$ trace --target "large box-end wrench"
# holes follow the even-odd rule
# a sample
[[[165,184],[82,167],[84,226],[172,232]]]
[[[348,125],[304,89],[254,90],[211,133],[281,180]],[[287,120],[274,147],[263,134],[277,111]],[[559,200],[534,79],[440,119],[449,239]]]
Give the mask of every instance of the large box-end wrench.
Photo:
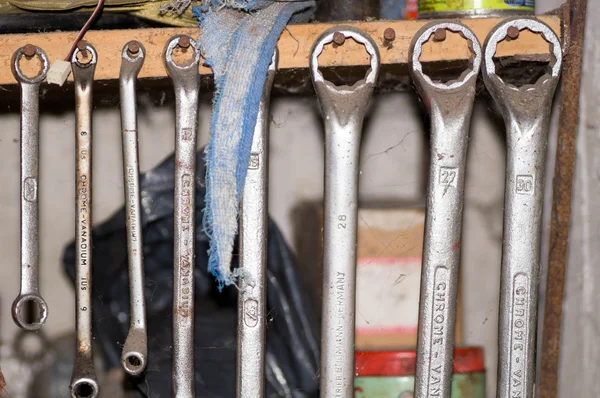
[[[268,70],[260,104],[251,150],[251,155],[244,187],[241,207],[239,240],[240,244],[240,266],[243,272],[239,287],[238,303],[237,352],[237,397],[249,398],[253,397],[260,398],[265,396],[264,372],[265,368],[266,326],[266,283],[268,227],[268,184],[269,112],[270,94],[277,67],[278,55],[276,50]]]
[[[476,90],[476,84],[482,58],[481,48],[475,34],[464,25],[454,22],[434,22],[424,26],[415,36],[410,46],[410,73],[428,111],[431,119],[431,138],[430,161],[420,292],[415,397],[450,397],[453,359],[461,238],[465,177],[469,131]],[[422,65],[419,60],[423,44],[430,40],[439,29],[458,33],[468,42],[472,53],[471,66],[465,70],[459,78],[447,83],[435,82],[423,72]]]
[[[39,293],[39,198],[38,194],[39,178],[39,88],[49,69],[49,61],[47,56],[41,48],[29,44],[18,49],[13,55],[11,62],[12,71],[21,88],[20,143],[21,159],[21,196],[20,200],[21,210],[21,283],[20,294],[14,301],[12,307],[12,315],[15,322],[19,327],[25,330],[38,330],[43,326],[47,318],[48,308],[46,303]],[[34,77],[27,77],[21,69],[20,64],[23,57],[30,59],[36,55],[42,63],[42,70]],[[26,318],[27,306],[30,302],[36,306],[37,316],[34,320]]]
[[[354,363],[356,256],[359,158],[363,119],[377,79],[380,66],[378,47],[369,35],[354,27],[338,26],[324,32],[316,41],[311,52],[310,67],[313,83],[324,120],[325,131],[324,237],[321,357],[320,380],[320,392],[322,397],[352,397],[354,392]],[[334,40],[334,34],[337,42],[340,36],[353,39],[364,46],[370,57],[370,68],[365,78],[350,86],[337,86],[325,79],[319,70],[318,58],[325,46]]]
[[[99,393],[99,387],[94,367],[92,351],[92,303],[91,299],[92,283],[92,168],[92,88],[97,60],[96,50],[88,43],[80,42],[73,54],[71,60],[75,88],[76,110],[76,210],[75,243],[76,251],[75,264],[76,276],[75,280],[76,298],[76,351],[71,382],[71,397],[76,398],[96,398]]]
[[[147,336],[146,313],[144,290],[143,250],[139,174],[138,134],[137,130],[136,79],[143,65],[146,52],[142,44],[136,41],[129,41],[122,50],[122,60],[119,80],[120,86],[121,113],[125,200],[130,301],[130,321],[129,332],[123,348],[121,360],[122,366],[129,375],[138,375],[145,369],[147,361]]]
[[[172,371],[172,397],[185,398],[195,397],[194,358],[194,276],[195,252],[195,201],[196,147],[200,82],[199,68],[200,54],[195,41],[184,35],[176,35],[168,41],[164,54],[166,67],[175,89],[176,111],[175,162],[174,213],[174,273],[173,296],[173,348]],[[177,48],[184,52],[192,52],[190,59],[180,64],[173,57],[173,51]]]
[[[501,111],[506,125],[507,149],[505,188],[504,229],[500,290],[498,374],[497,397],[532,397],[535,378],[535,350],[540,270],[540,247],[546,153],[552,101],[559,78],[562,61],[562,52],[558,38],[547,25],[535,19],[513,19],[504,21],[490,32],[484,46],[483,76],[485,84]],[[510,30],[512,36],[525,29],[541,34],[552,47],[551,72],[539,78],[536,83],[518,88],[503,81],[497,74],[493,59],[498,43],[506,38]]]

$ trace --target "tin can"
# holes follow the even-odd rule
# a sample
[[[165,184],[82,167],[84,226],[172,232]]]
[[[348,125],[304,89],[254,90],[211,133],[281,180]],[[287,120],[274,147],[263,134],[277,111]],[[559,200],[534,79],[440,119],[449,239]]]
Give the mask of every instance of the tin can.
[[[414,378],[416,367],[416,351],[412,350],[407,351],[371,352],[355,352],[355,381],[354,398],[412,398],[414,391]],[[476,347],[472,348],[455,348],[453,369],[451,398],[486,398],[484,355],[482,348]]]
[[[389,20],[408,20],[417,19],[418,13],[418,0],[380,0],[380,19]]]
[[[521,15],[534,14],[535,10],[535,0],[418,0],[419,10],[419,19],[442,18],[465,18],[488,17],[504,17],[514,15]]]

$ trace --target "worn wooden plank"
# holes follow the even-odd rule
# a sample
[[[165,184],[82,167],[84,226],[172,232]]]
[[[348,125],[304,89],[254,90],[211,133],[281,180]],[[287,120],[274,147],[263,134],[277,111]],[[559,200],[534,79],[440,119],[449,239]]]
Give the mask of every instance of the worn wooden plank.
[[[140,78],[161,78],[166,76],[162,55],[165,44],[170,37],[176,34],[198,35],[200,30],[192,28],[155,28],[147,29],[99,31],[91,31],[87,33],[85,39],[94,45],[99,54],[96,76],[96,80],[105,80],[118,79],[121,49],[127,41],[135,39],[143,43],[148,55],[144,66],[140,73]],[[348,24],[361,28],[371,35],[380,47],[382,64],[405,64],[408,60],[408,52],[411,39],[425,21],[376,21],[372,22],[352,22]],[[15,84],[10,68],[10,59],[16,49],[28,43],[37,45],[44,49],[52,62],[57,59],[64,59],[69,48],[76,35],[75,31],[50,33],[0,35],[0,85]],[[278,44],[280,52],[279,69],[307,68],[311,46],[317,37],[333,24],[305,24],[303,25],[292,25],[282,34]],[[470,54],[466,42],[456,35],[448,35],[447,41],[431,43],[430,47],[424,49],[422,61],[450,61],[469,58]],[[345,45],[323,53],[319,60],[322,67],[368,65],[368,59],[365,51]],[[508,56],[516,54],[534,55],[548,54],[548,45],[528,32],[523,32],[518,40],[499,46],[497,56]],[[474,32],[482,43],[488,33],[500,20],[496,18],[463,20]],[[560,18],[556,16],[540,17],[560,35]],[[396,36],[391,46],[383,43],[383,31],[388,28],[394,29]],[[199,69],[202,74],[211,74],[210,69],[203,66]]]

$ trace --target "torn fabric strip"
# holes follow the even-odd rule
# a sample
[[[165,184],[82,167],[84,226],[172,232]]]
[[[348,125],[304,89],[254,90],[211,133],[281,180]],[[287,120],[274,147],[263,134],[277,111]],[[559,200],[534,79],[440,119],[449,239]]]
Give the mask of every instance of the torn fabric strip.
[[[194,12],[200,22],[201,33],[198,44],[207,63],[213,70],[216,89],[211,120],[210,139],[206,152],[207,173],[206,177],[207,189],[203,222],[206,233],[211,240],[209,252],[209,270],[218,279],[219,287],[234,284],[238,275],[230,269],[234,240],[237,233],[239,204],[243,190],[257,115],[267,71],[278,39],[293,14],[309,9],[314,1],[232,0],[214,0],[194,8]]]

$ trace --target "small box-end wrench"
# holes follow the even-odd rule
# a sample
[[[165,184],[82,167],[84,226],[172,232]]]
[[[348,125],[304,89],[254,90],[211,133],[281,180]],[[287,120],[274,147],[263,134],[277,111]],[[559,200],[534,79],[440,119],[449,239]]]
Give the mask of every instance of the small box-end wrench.
[[[25,330],[38,330],[43,326],[47,318],[48,308],[46,303],[39,293],[39,199],[38,195],[39,177],[39,88],[49,69],[49,61],[47,56],[41,48],[29,44],[18,49],[13,55],[11,62],[12,71],[21,88],[21,112],[20,116],[21,134],[20,144],[21,156],[21,281],[20,293],[12,304],[12,315],[15,322],[19,327]],[[42,69],[35,77],[29,77],[24,74],[20,66],[22,58],[32,58],[38,56],[42,64]],[[32,320],[26,318],[25,314],[28,302],[36,306],[37,317]]]
[[[552,102],[560,73],[562,61],[562,52],[559,40],[550,27],[537,19],[510,19],[502,22],[490,32],[484,45],[483,79],[488,90],[501,110],[506,125],[507,149],[505,187],[504,232],[500,289],[498,373],[497,397],[532,397],[535,378],[535,349],[537,322],[541,233],[546,153]],[[505,83],[497,74],[493,58],[496,52],[497,44],[506,38],[510,29],[514,31],[516,27],[517,31],[528,30],[542,35],[551,46],[552,59],[550,63],[551,72],[539,78],[536,83],[519,87]]]
[[[91,229],[92,225],[92,89],[97,58],[96,50],[88,43],[80,42],[73,54],[71,59],[75,90],[76,108],[76,218],[75,235],[76,257],[75,262],[76,276],[75,280],[76,298],[76,350],[71,383],[71,397],[76,398],[96,398],[99,394],[99,387],[94,367],[92,347],[92,303],[91,299],[92,283],[92,233]]]
[[[136,79],[143,65],[146,52],[142,44],[136,41],[129,41],[122,50],[122,60],[119,80],[120,85],[121,115],[123,148],[124,180],[126,222],[128,255],[130,297],[130,324],[128,336],[123,347],[121,361],[123,369],[130,375],[138,375],[145,369],[147,361],[147,337],[146,310],[144,294],[143,248],[139,176],[139,160],[138,147],[136,91]]]
[[[369,35],[354,27],[338,26],[324,32],[316,41],[311,51],[310,67],[313,83],[324,120],[325,133],[324,236],[322,320],[320,389],[321,397],[352,397],[354,389],[354,363],[356,256],[359,158],[363,119],[377,79],[380,66],[378,47]],[[353,39],[364,46],[370,57],[370,68],[365,78],[350,86],[337,86],[325,79],[319,70],[318,58],[325,46],[334,40],[334,35]]]
[[[422,261],[415,387],[415,397],[450,397],[453,359],[461,238],[466,163],[469,131],[476,90],[476,83],[482,59],[481,47],[474,33],[464,25],[454,22],[433,22],[426,25],[415,35],[410,48],[410,73],[430,115],[431,125],[431,148],[424,241]],[[471,66],[456,80],[447,83],[435,82],[423,72],[422,65],[419,60],[423,44],[432,39],[433,35],[440,29],[458,33],[467,41],[472,52]]]
[[[195,41],[188,36],[176,35],[168,41],[164,54],[167,71],[174,84],[176,105],[175,172],[174,203],[174,274],[173,297],[173,342],[172,387],[173,397],[184,398],[193,397],[195,388],[194,368],[194,285],[195,245],[195,183],[196,161],[196,144],[198,125],[198,107],[200,78],[199,71],[200,54]],[[183,64],[179,64],[173,57],[173,51],[176,47],[183,51],[192,51],[192,58]]]
[[[244,187],[241,207],[239,240],[240,244],[240,263],[243,273],[240,279],[238,302],[237,379],[236,391],[238,398],[265,397],[264,372],[265,368],[266,326],[265,318],[266,306],[266,290],[265,283],[267,263],[268,199],[269,106],[271,89],[277,67],[278,55],[276,50],[268,70],[260,104],[251,150],[251,155]]]

